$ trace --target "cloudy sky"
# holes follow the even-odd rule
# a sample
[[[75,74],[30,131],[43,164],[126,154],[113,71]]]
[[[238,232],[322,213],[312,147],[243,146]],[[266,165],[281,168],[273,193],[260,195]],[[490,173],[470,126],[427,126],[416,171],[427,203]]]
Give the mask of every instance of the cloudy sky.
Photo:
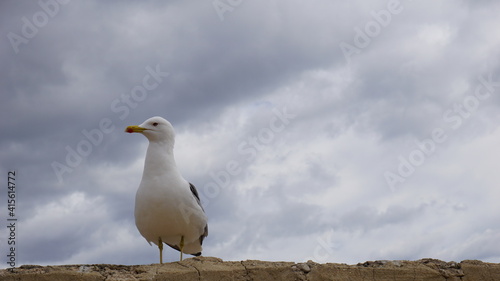
[[[248,259],[353,263],[379,259],[418,259],[426,257],[459,261],[467,258],[500,263],[500,175],[497,162],[500,157],[500,34],[499,1],[419,1],[401,0],[351,1],[168,1],[70,1],[64,0],[10,1],[0,2],[1,60],[0,171],[3,179],[0,185],[1,267],[7,267],[7,172],[16,171],[16,265],[92,263],[146,264],[159,262],[157,248],[149,245],[136,229],[133,216],[135,194],[141,178],[147,139],[140,135],[123,133],[124,128],[158,115],[170,120],[177,132],[175,152],[177,163],[185,178],[197,185],[209,220],[209,235],[204,243],[204,255],[230,260]],[[163,256],[169,261],[177,261],[179,253],[168,248]]]

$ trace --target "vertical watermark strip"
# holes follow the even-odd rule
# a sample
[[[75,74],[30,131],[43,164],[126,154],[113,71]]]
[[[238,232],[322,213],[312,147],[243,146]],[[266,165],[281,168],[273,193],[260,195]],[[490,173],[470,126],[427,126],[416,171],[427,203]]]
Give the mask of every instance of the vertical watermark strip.
[[[8,171],[7,194],[7,213],[6,226],[8,230],[7,245],[8,250],[7,259],[7,264],[12,268],[16,266],[16,230],[17,226],[16,207],[16,171]]]

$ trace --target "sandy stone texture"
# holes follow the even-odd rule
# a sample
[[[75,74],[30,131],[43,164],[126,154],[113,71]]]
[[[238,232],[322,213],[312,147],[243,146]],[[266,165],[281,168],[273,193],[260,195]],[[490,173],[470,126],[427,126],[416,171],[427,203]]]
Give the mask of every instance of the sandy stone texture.
[[[244,281],[255,280],[269,281],[284,280],[302,280],[315,281],[319,280],[352,281],[360,280],[373,281],[407,281],[473,281],[500,281],[500,264],[496,264],[473,260],[467,260],[460,262],[446,262],[434,259],[423,259],[416,261],[404,261],[400,260],[392,261],[369,261],[355,265],[340,264],[334,263],[320,264],[310,261],[305,263],[283,262],[269,262],[256,260],[236,261],[225,261],[212,257],[194,257],[183,261],[164,264],[136,265],[131,266],[103,264],[50,266],[24,265],[17,268],[0,270],[0,281],[60,281],[97,280],[101,281],[152,280],[158,281],[175,280],[215,280],[219,281],[240,280]]]

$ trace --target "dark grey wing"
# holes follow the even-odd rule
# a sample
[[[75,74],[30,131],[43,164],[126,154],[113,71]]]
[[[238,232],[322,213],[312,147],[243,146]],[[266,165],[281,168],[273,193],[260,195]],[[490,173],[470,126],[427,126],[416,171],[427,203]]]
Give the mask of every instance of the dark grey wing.
[[[208,224],[207,224],[204,229],[204,233],[200,236],[199,241],[200,239],[200,245],[204,244],[203,243],[204,238],[208,236]]]
[[[190,189],[193,195],[196,199],[199,205],[202,209],[204,211],[203,207],[200,200],[199,195],[195,186],[191,183],[189,183],[190,185]],[[202,245],[204,238],[208,236],[208,224],[207,224],[204,229],[204,233],[200,236],[199,241],[200,239],[200,245]],[[197,254],[200,255],[201,255],[201,253]]]
[[[189,183],[190,187],[190,189],[192,193],[196,199],[201,208],[203,209],[203,207],[202,207],[198,192],[197,191],[196,187],[191,183]]]
[[[197,201],[197,202],[204,212],[203,206],[201,204],[200,198],[195,186],[191,183],[189,183],[191,192]],[[199,241],[200,241],[200,245],[202,245],[203,241],[206,236],[208,236],[208,224],[206,224],[204,229],[204,233],[200,236]],[[169,246],[174,249],[178,251],[180,251],[180,249],[177,245],[173,245],[166,243]],[[201,252],[197,252],[199,253],[193,253],[190,255],[199,256],[201,255]]]

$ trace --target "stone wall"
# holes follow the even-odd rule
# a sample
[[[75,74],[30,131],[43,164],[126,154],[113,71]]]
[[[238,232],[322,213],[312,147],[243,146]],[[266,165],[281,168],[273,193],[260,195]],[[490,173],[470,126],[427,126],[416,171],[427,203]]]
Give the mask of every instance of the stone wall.
[[[453,281],[457,280],[468,281],[472,280],[483,281],[500,281],[500,264],[485,263],[480,261],[445,262],[433,259],[424,259],[416,261],[377,261],[361,263],[356,265],[336,264],[332,263],[324,264],[315,263],[310,261],[306,263],[280,262],[269,262],[253,260],[241,261],[223,261],[217,258],[209,257],[196,257],[177,262],[162,264],[125,266],[104,264],[49,266],[25,265],[18,268],[0,270],[0,281],[14,280],[19,281],[43,281],[104,280],[108,281],[115,280],[212,280],[216,281],[235,280],[268,280],[272,281],[281,280],[327,280],[350,281],[361,280],[380,281],[384,280],[413,281],[422,281],[426,280],[439,281]]]

